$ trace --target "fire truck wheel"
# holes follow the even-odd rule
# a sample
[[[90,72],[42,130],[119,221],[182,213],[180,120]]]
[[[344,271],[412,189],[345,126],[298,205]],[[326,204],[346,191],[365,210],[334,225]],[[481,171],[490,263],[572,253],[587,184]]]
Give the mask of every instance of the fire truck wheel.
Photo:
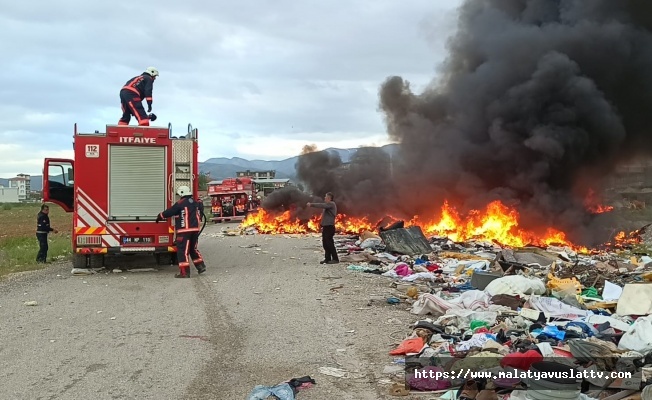
[[[87,256],[82,254],[75,253],[73,256],[73,268],[78,269],[86,269],[87,267]]]
[[[89,256],[89,262],[90,268],[94,269],[98,269],[103,267],[104,265],[104,256],[99,254],[93,254]]]

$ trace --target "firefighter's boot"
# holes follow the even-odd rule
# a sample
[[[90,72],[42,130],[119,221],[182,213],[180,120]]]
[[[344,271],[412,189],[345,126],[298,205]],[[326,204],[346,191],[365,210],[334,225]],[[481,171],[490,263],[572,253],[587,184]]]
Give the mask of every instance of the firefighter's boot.
[[[177,274],[176,273],[175,278],[190,278],[190,273],[189,268],[188,266],[182,267],[180,265],[179,270],[179,274]]]
[[[196,264],[196,268],[198,272],[198,274],[202,274],[202,273],[206,272],[206,266],[204,262],[202,262],[197,265]]]

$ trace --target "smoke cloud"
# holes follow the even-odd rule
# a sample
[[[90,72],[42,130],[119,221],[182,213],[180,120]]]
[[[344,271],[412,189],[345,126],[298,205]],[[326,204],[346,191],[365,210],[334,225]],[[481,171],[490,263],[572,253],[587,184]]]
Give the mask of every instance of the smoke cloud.
[[[319,196],[328,191],[334,192],[339,206],[351,214],[381,217],[387,214],[410,218],[415,215],[434,215],[445,199],[463,210],[482,207],[496,198],[520,210],[523,228],[552,225],[569,233],[580,242],[596,241],[595,219],[586,212],[582,201],[589,187],[599,192],[602,178],[612,171],[619,161],[641,153],[651,153],[652,101],[652,2],[641,0],[467,0],[460,9],[458,31],[448,45],[449,55],[438,76],[422,94],[413,93],[408,82],[398,76],[389,77],[380,87],[379,100],[390,138],[400,144],[398,152],[391,160],[382,150],[373,148],[360,149],[346,170],[338,156],[306,148],[297,165],[298,178],[307,184],[309,191]]]

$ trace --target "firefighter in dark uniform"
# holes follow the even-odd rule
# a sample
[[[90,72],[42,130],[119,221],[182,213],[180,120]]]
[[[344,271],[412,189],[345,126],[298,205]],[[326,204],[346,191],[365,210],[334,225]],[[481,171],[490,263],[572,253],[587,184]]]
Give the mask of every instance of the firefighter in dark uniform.
[[[36,235],[39,245],[39,250],[36,259],[36,263],[46,263],[47,256],[48,250],[48,236],[50,232],[58,233],[58,231],[50,227],[49,210],[49,206],[44,204],[43,204],[40,211],[37,216],[37,222]]]
[[[129,80],[122,88],[120,92],[120,97],[123,114],[117,125],[128,125],[132,115],[136,118],[139,126],[149,126],[149,121],[156,121],[156,115],[152,114],[148,116],[143,107],[142,100],[145,99],[148,105],[148,113],[151,113],[153,99],[152,94],[154,81],[159,75],[158,69],[149,66],[144,73]]]
[[[156,221],[157,223],[165,219],[173,216],[177,216],[175,225],[177,253],[180,273],[175,275],[175,278],[190,278],[190,270],[189,255],[199,274],[206,272],[206,266],[200,253],[197,249],[201,218],[203,214],[203,203],[193,198],[189,186],[180,186],[176,193],[181,197],[179,201],[158,215]]]

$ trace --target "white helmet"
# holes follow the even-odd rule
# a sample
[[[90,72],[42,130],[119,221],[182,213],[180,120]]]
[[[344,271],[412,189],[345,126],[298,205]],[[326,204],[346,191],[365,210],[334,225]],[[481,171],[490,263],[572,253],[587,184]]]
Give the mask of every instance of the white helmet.
[[[145,72],[152,76],[152,77],[156,77],[160,75],[159,74],[158,70],[154,67],[148,67]]]
[[[177,190],[177,194],[182,197],[185,196],[191,195],[191,189],[187,186],[183,185],[185,186],[180,186]]]

